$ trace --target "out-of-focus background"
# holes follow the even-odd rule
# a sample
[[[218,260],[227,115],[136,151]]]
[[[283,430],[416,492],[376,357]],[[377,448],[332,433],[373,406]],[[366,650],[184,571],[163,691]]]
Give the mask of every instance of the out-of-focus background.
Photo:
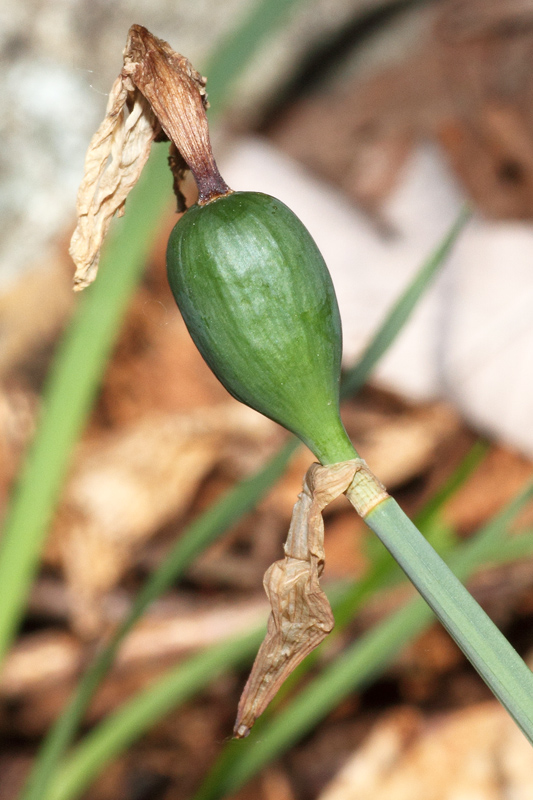
[[[250,54],[221,99],[212,135],[221,172],[232,188],[265,191],[287,202],[311,230],[332,272],[343,319],[345,368],[355,363],[388,310],[468,202],[474,215],[409,322],[373,373],[370,384],[343,408],[346,426],[361,454],[410,514],[424,509],[481,439],[486,443],[477,469],[449,497],[439,522],[459,540],[469,537],[507,503],[533,473],[533,3],[527,0],[312,0],[273,3],[262,19],[268,35],[250,29],[245,45]],[[0,800],[17,797],[41,739],[60,712],[95,647],[126,613],[145,578],[161,563],[186,526],[228,489],[263,465],[286,438],[280,428],[231,400],[199,359],[165,283],[165,238],[175,221],[168,178],[169,206],[142,280],[127,310],[86,431],[75,450],[19,636],[8,654],[0,681]],[[87,143],[104,115],[108,90],[119,71],[128,27],[137,22],[167,41],[206,75],[216,101],[221,77],[207,71],[216,51],[229,50],[223,67],[231,72],[231,39],[261,4],[248,0],[89,2],[82,0],[5,0],[0,11],[2,150],[0,157],[0,511],[5,516],[23,459],[38,426],[43,386],[62,336],[81,301],[71,291],[72,268],[67,251]],[[321,723],[239,789],[238,798],[378,798],[533,797],[532,758],[519,735],[443,631],[430,626],[371,684],[349,694]],[[154,604],[123,645],[117,663],[92,704],[85,725],[92,726],[184,657],[244,631],[267,614],[260,576],[281,551],[291,509],[311,456],[302,449],[271,494],[190,566],[184,579]],[[201,784],[228,737],[247,666],[227,670],[199,694],[161,719],[114,760],[83,795],[94,800],[190,797]],[[525,553],[475,577],[471,590],[526,657],[533,646],[533,562]],[[367,533],[343,504],[336,503],[326,517],[327,578],[331,581],[364,579],[374,559]],[[385,618],[409,593],[395,584],[375,594],[314,669],[333,663],[342,648]]]

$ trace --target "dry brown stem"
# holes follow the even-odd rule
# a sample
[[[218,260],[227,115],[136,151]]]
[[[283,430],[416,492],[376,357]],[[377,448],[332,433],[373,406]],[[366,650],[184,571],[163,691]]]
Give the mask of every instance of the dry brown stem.
[[[205,79],[195,70],[187,59],[141,26],[133,25],[130,29],[124,55],[124,66],[112,87],[104,120],[91,140],[86,159],[84,177],[79,189],[77,206],[78,224],[71,241],[70,253],[76,265],[74,288],[81,291],[96,278],[101,247],[114,213],[122,214],[127,196],[138,180],[149,155],[152,142],[157,138],[168,138],[171,142],[171,161],[177,186],[178,206],[182,208],[179,180],[186,166],[193,174],[198,185],[200,205],[231,191],[220,176],[211,150],[206,113]]]

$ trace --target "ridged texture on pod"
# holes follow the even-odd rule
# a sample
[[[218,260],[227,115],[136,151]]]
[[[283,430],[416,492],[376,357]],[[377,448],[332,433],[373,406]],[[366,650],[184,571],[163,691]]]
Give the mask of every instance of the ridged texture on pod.
[[[215,374],[233,396],[278,422],[301,438],[324,464],[353,457],[353,450],[340,420],[338,410],[341,349],[341,327],[337,303],[329,272],[315,243],[307,230],[290,209],[278,200],[261,193],[236,192],[203,205],[190,208],[174,227],[168,244],[167,265],[170,286],[192,337],[204,358]]]

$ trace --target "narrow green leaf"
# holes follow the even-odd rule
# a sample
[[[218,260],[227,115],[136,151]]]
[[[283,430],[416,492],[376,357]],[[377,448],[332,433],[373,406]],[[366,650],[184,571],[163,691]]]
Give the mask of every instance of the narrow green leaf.
[[[453,225],[440,244],[423,265],[407,288],[395,303],[380,328],[367,347],[355,366],[343,376],[341,395],[345,399],[361,389],[367,379],[369,372],[385,353],[409,318],[421,297],[429,287],[438,270],[442,265],[449,254],[459,235],[470,218],[471,213],[465,206]]]
[[[63,754],[71,742],[87,708],[98,687],[111,667],[121,642],[148,606],[182,576],[198,554],[252,508],[265,493],[281,476],[298,445],[295,440],[290,440],[266,466],[255,475],[239,484],[190,525],[165,559],[160,568],[153,573],[137,596],[131,609],[106,646],[94,660],[80,680],[71,700],[45,739],[23,795],[23,800],[35,800],[43,796],[44,789]]]
[[[0,664],[10,645],[23,612],[25,601],[38,564],[42,547],[70,461],[72,450],[85,424],[127,304],[143,270],[147,256],[157,236],[158,225],[170,201],[171,185],[166,164],[166,155],[160,147],[150,160],[142,180],[128,201],[128,213],[117,224],[102,261],[100,278],[81,299],[73,322],[59,348],[45,388],[39,426],[9,510],[0,544],[0,584],[2,588],[2,603],[0,609]]]
[[[97,729],[99,733],[96,737],[90,734],[85,743],[58,773],[45,796],[49,800],[57,800],[77,797],[103,768],[137,739],[140,732],[151,727],[172,708],[185,701],[206,686],[231,665],[236,665],[252,658],[264,634],[262,627],[245,636],[213,647],[208,651],[200,653],[174,668],[147,690],[141,692],[111,715]]]
[[[343,653],[291,701],[289,705],[270,718],[270,724],[260,727],[245,741],[231,743],[231,752],[216,765],[215,769],[195,796],[193,800],[216,800],[236,791],[256,774],[259,770],[287,749],[310,730],[351,692],[365,688],[379,673],[389,665],[405,645],[422,632],[432,619],[431,610],[421,599],[417,598],[403,608],[389,617],[359,639],[357,643]]]
[[[420,530],[427,535],[428,529],[439,514],[447,501],[453,497],[483,460],[489,451],[488,442],[476,441],[458,467],[445,482],[443,486],[435,493],[420,512],[414,517],[413,521]]]
[[[239,78],[243,68],[256,55],[260,44],[282,26],[302,0],[257,0],[237,29],[230,31],[217,46],[215,54],[210,60],[206,73],[209,77],[208,92],[210,104],[220,106],[229,102],[235,81]]]
[[[495,552],[490,560],[492,564],[497,565],[510,563],[521,560],[532,556],[533,550],[533,531],[521,532],[508,538],[497,552]]]

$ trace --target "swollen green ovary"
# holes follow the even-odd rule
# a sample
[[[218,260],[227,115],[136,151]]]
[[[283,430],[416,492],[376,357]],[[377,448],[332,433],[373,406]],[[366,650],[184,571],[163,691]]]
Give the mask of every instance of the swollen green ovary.
[[[205,206],[191,208],[176,225],[168,244],[168,272],[170,284],[191,335],[207,363],[232,395],[291,430],[306,443],[323,464],[353,458],[354,451],[340,420],[338,410],[341,335],[337,304],[327,269],[313,241],[299,220],[280,202],[256,193],[236,193]]]

